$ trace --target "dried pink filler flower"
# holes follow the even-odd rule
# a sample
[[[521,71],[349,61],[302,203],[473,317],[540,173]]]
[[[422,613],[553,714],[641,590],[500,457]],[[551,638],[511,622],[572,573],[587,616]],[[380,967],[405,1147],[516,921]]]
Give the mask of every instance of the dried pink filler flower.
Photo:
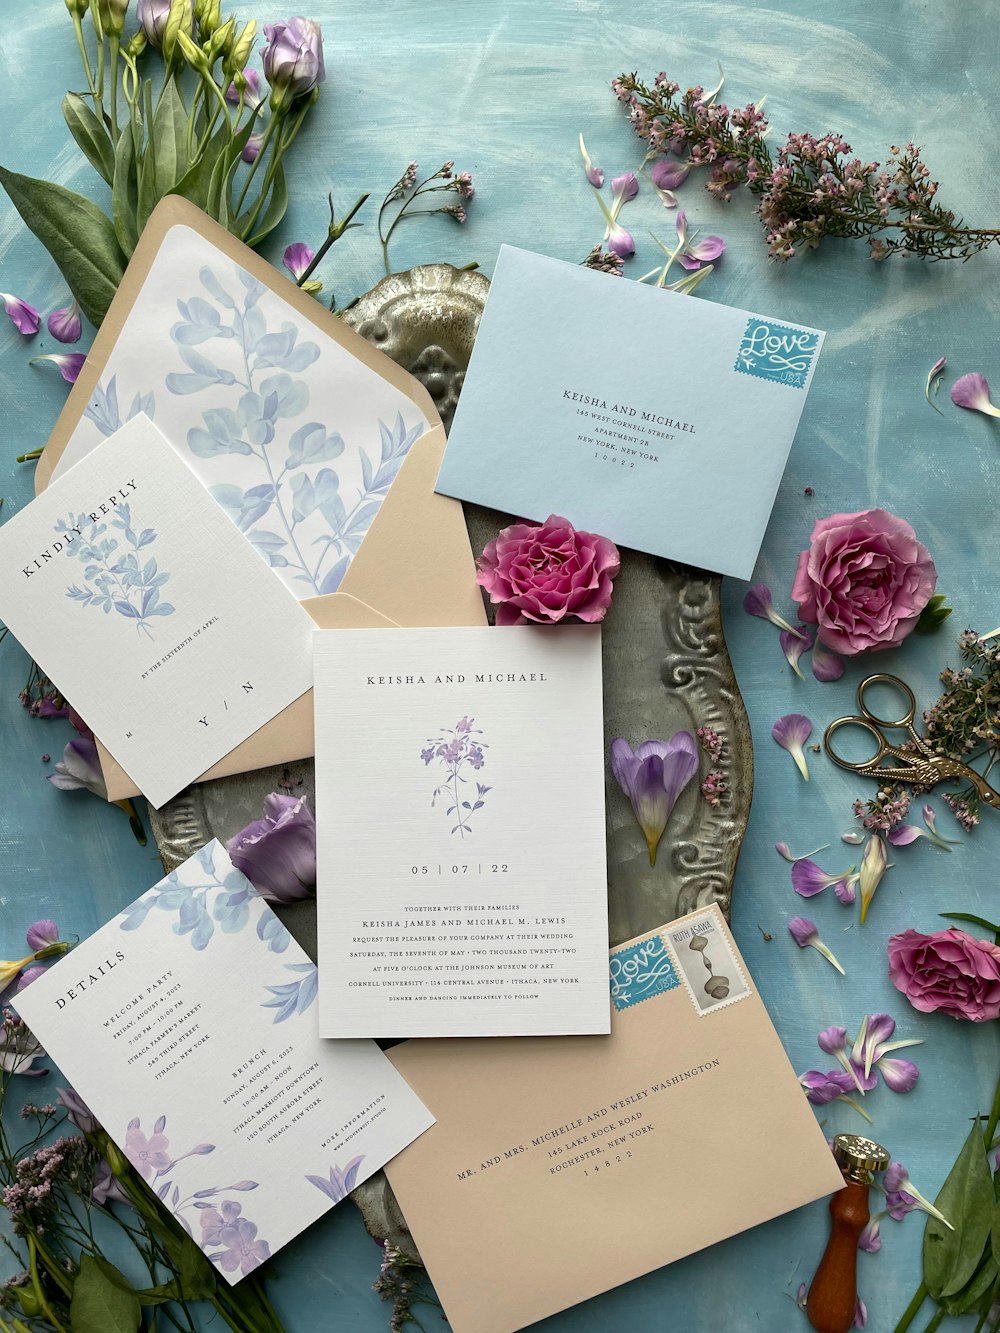
[[[620,570],[620,555],[614,543],[600,535],[576,530],[568,520],[552,514],[542,525],[522,523],[509,526],[485,547],[477,563],[477,582],[485,589],[496,608],[497,626],[527,623],[554,624],[570,616],[592,624],[603,619],[611,603],[612,581]]]
[[[1000,417],[1000,411],[991,403],[989,385],[984,375],[980,373],[969,373],[959,378],[952,387],[950,396],[953,402],[959,407],[978,411],[989,416]]]

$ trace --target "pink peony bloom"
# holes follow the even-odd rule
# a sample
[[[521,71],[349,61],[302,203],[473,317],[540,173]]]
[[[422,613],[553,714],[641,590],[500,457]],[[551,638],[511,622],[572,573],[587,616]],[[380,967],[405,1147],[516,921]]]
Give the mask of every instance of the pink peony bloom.
[[[898,646],[913,629],[935,588],[937,573],[932,559],[908,523],[878,508],[850,514],[836,514],[815,523],[808,550],[801,552],[790,596],[799,603],[800,619],[818,626],[818,637],[825,646],[850,657],[864,652]]]
[[[979,1023],[1000,1018],[1000,947],[989,941],[976,939],[959,929],[952,927],[929,935],[909,929],[890,938],[887,945],[890,980],[920,1012],[941,1012],[956,1018]]]
[[[608,538],[575,529],[567,519],[552,515],[541,525],[519,523],[506,528],[486,546],[477,563],[477,580],[497,607],[496,620],[498,627],[524,623],[552,624],[573,616],[588,623],[603,620],[610,604],[613,580],[621,568],[618,548]]]
[[[290,902],[314,896],[316,883],[316,833],[314,817],[305,798],[279,793],[271,793],[264,800],[264,818],[253,822],[228,841],[227,850],[233,863],[250,881],[262,897],[271,902]]]

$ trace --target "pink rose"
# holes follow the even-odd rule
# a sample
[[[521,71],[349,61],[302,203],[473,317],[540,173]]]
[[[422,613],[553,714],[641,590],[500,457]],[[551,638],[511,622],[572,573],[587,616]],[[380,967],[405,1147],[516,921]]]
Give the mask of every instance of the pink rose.
[[[943,1012],[955,1018],[978,1022],[1000,1018],[1000,947],[989,941],[976,939],[959,929],[952,927],[927,936],[911,929],[890,937],[888,944],[889,975],[892,982],[907,998],[914,1007],[923,1012]]]
[[[805,622],[819,625],[819,637],[825,646],[850,657],[866,651],[898,646],[914,628],[935,587],[937,575],[933,560],[908,523],[879,508],[848,514],[836,514],[815,523],[808,551],[801,552],[791,595],[799,604],[799,616]]]
[[[601,536],[576,530],[567,519],[552,515],[541,525],[519,523],[506,528],[485,548],[477,563],[477,582],[485,588],[493,604],[497,605],[496,624],[502,626],[524,623],[553,624],[571,615],[589,623],[602,620],[610,603],[613,579],[620,569],[620,555],[614,543]]]

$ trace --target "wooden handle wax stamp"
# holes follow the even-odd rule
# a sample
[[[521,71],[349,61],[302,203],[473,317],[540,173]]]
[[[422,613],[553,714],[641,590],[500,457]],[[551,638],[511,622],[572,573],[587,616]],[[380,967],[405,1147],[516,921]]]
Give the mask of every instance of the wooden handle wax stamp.
[[[845,1186],[830,1199],[831,1229],[830,1238],[808,1293],[806,1309],[810,1324],[819,1333],[847,1333],[853,1323],[857,1301],[856,1268],[858,1239],[869,1218],[869,1189],[873,1172],[885,1169],[890,1159],[886,1150],[872,1140],[857,1135],[841,1134],[834,1138],[833,1153],[845,1177]]]

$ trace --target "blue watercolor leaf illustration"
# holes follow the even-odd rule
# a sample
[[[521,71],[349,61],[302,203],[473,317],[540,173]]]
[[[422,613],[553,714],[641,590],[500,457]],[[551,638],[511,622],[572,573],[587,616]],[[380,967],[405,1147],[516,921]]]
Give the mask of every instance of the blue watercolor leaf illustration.
[[[154,636],[148,622],[151,617],[174,614],[173,604],[160,601],[160,590],[170,579],[170,573],[161,570],[155,557],[149,556],[140,567],[137,552],[152,546],[158,537],[154,528],[142,528],[137,534],[130,504],[119,504],[111,520],[111,526],[123,536],[100,539],[107,530],[106,524],[88,524],[86,514],[59,521],[54,528],[65,543],[67,556],[84,564],[82,586],[74,582],[66,587],[66,596],[81,606],[95,607],[108,614],[113,610],[134,624],[137,631],[152,640]]]

